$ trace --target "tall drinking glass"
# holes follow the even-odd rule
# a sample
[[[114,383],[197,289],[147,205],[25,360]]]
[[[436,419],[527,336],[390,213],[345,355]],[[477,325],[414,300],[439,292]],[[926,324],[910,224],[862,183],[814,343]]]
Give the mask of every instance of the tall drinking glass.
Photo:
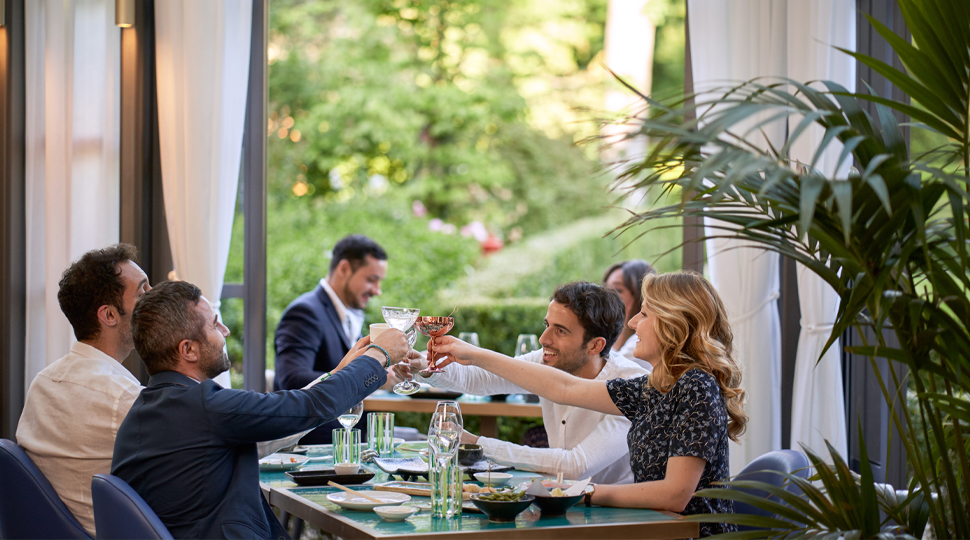
[[[369,448],[377,452],[379,456],[384,457],[390,456],[393,452],[394,414],[385,412],[368,413],[368,440]]]
[[[413,347],[416,340],[416,333],[413,327],[421,309],[413,308],[406,308],[382,306],[382,315],[389,326],[405,332],[408,340],[409,347]],[[407,380],[400,382],[393,387],[393,392],[402,395],[410,395],[416,392],[420,389],[420,385],[413,381],[413,377],[409,374]]]
[[[513,356],[520,356],[539,349],[538,337],[534,334],[520,334],[517,339],[515,351]]]
[[[360,437],[361,433],[359,429],[343,430],[345,429],[334,429],[332,432],[333,446],[332,444],[334,464],[347,463],[360,464]]]
[[[430,456],[432,460],[429,467],[431,490],[432,516],[437,517],[452,517],[460,515],[462,498],[461,479],[461,473],[456,461],[456,455],[462,429],[457,416],[452,413],[434,413],[428,431]]]

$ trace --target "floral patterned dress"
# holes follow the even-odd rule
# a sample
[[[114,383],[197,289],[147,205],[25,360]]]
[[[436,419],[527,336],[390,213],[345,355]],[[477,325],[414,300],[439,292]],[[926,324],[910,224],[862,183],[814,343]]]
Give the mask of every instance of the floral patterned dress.
[[[628,435],[632,471],[637,482],[662,480],[665,476],[668,458],[672,456],[691,456],[704,459],[706,464],[696,489],[704,489],[729,476],[728,457],[728,416],[725,402],[716,379],[706,372],[698,369],[691,369],[684,373],[668,393],[664,394],[648,385],[648,376],[629,379],[614,379],[607,382],[608,392],[621,413],[632,422]],[[734,513],[733,501],[693,497],[682,514]],[[702,523],[699,530],[702,537],[737,530],[735,525],[719,523]]]

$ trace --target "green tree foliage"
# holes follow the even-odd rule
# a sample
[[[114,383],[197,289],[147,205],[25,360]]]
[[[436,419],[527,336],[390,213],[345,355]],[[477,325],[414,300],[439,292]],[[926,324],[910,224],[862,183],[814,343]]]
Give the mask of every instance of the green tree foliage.
[[[477,219],[497,233],[519,228],[526,234],[598,212],[609,202],[603,189],[608,183],[567,132],[550,135],[532,126],[529,104],[518,89],[524,59],[537,58],[537,65],[551,69],[543,56],[520,46],[513,54],[505,48],[506,33],[524,28],[511,17],[524,9],[509,0],[480,0],[475,2],[370,0],[364,2],[279,0],[272,3],[270,61],[270,163],[272,196],[278,199],[299,195],[336,202],[367,200],[386,195],[421,200],[431,215],[460,226]],[[588,65],[602,47],[602,20],[582,20],[585,16],[606,17],[604,0],[588,0],[563,10],[560,20],[575,24],[566,45],[572,71]]]

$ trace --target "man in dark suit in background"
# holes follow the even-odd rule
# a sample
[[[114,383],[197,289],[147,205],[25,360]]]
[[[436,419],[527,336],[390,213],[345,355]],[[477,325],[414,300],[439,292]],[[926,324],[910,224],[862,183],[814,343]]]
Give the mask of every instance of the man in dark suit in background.
[[[337,365],[360,336],[364,318],[363,311],[372,297],[381,295],[380,284],[387,272],[387,254],[374,240],[362,235],[350,235],[335,243],[328,273],[315,289],[300,296],[289,305],[283,313],[275,333],[276,370],[275,385],[276,390],[301,388]],[[332,430],[342,427],[338,422],[323,425],[301,439],[304,444],[331,444]],[[362,434],[366,433],[366,419],[358,425]],[[396,380],[388,383],[392,387]]]
[[[331,420],[385,383],[387,366],[403,359],[409,350],[404,333],[394,330],[382,333],[373,344],[359,346],[313,388],[264,394],[223,388],[210,379],[230,367],[223,348],[228,331],[197,287],[186,282],[165,282],[142,296],[132,313],[132,332],[136,350],[144,360],[151,377],[117,431],[111,472],[129,483],[153,509],[175,538],[278,538],[288,536],[261,495],[256,442],[276,439],[309,429]]]

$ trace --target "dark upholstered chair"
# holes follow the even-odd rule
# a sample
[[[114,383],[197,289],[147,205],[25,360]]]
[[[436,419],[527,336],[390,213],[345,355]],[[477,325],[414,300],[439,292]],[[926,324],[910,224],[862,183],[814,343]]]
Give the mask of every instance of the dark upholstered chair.
[[[0,439],[0,538],[11,539],[92,539],[59,497],[50,483],[25,452],[15,442],[5,439]]]
[[[141,497],[123,480],[113,475],[99,474],[92,478],[92,490],[97,538],[101,540],[173,540],[172,536],[154,512]]]

